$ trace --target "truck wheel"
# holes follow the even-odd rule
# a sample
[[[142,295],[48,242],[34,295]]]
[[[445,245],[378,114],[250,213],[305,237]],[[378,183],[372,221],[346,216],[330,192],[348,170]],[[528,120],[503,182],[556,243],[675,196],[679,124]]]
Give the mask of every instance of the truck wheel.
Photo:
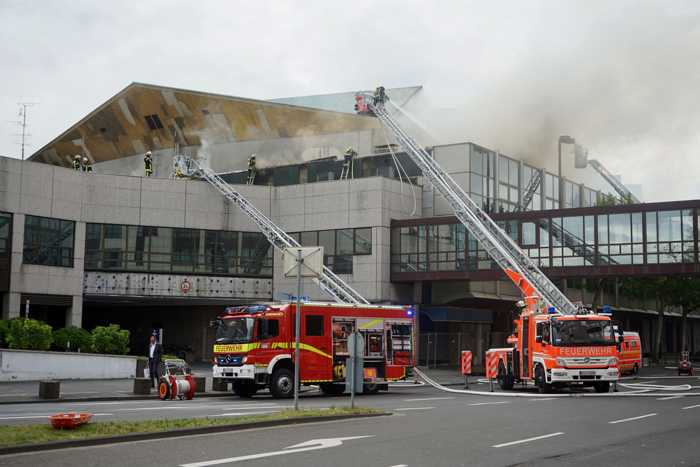
[[[345,388],[345,384],[327,383],[321,383],[320,388],[321,392],[325,395],[339,395],[344,393]]]
[[[248,398],[253,396],[257,391],[257,387],[254,382],[240,381],[234,381],[232,384],[233,393],[242,398]]]
[[[609,392],[610,388],[610,382],[605,381],[603,382],[595,382],[593,386],[596,393],[605,393]]]
[[[512,390],[514,383],[513,376],[508,374],[506,370],[505,366],[502,361],[499,364],[497,379],[499,386],[502,390]]]
[[[292,371],[286,368],[277,368],[272,375],[270,385],[270,391],[275,398],[289,398],[293,396],[294,392],[294,377]]]
[[[540,394],[545,394],[551,392],[552,385],[546,382],[545,372],[543,366],[540,364],[538,364],[535,369],[535,382],[538,388]]]

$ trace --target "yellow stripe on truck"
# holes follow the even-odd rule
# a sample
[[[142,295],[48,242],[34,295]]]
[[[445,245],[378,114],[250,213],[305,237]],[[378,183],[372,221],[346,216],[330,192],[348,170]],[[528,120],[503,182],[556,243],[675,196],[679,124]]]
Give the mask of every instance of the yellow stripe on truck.
[[[260,348],[260,343],[251,343],[247,344],[223,344],[214,345],[213,353],[243,353],[255,349]],[[328,354],[313,346],[304,343],[300,343],[300,350],[305,350],[322,356],[327,358],[332,359],[332,355]],[[294,343],[290,346],[287,342],[274,342],[270,344],[270,349],[295,349]]]

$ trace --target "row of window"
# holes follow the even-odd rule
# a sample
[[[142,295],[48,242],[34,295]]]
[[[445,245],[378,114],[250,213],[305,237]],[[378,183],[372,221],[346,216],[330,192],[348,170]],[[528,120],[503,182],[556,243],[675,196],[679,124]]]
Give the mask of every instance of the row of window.
[[[9,256],[11,248],[11,235],[12,215],[7,213],[0,212],[0,256]]]
[[[25,219],[23,254],[23,262],[27,264],[34,264],[50,266],[73,267],[75,222],[66,220],[27,215]]]
[[[272,277],[272,248],[263,234],[255,232],[215,231],[194,229],[107,224],[87,224],[86,239],[85,270],[105,270],[168,273],[187,273],[233,275]]]
[[[294,238],[303,246],[322,246],[324,249],[324,265],[328,267],[336,274],[353,274],[353,256],[360,255],[372,255],[372,228],[350,228],[348,229],[343,229],[316,231],[298,232],[289,234]]]
[[[695,231],[693,210],[668,210],[661,211],[583,216],[573,216],[532,221],[498,221],[501,226],[540,267],[677,263],[691,263],[696,261],[697,240]],[[392,272],[456,271],[492,269],[496,267],[472,235],[467,234],[461,224],[419,225],[392,228]]]

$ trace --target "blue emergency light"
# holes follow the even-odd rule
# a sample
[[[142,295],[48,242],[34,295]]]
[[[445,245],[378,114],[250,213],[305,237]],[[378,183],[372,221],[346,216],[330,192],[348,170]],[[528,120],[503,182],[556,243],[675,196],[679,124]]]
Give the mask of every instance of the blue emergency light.
[[[556,308],[554,306],[550,306],[547,311],[549,315],[550,314],[556,314]]]
[[[412,317],[413,317],[415,313],[415,309],[411,306],[407,308],[406,312],[407,316]]]

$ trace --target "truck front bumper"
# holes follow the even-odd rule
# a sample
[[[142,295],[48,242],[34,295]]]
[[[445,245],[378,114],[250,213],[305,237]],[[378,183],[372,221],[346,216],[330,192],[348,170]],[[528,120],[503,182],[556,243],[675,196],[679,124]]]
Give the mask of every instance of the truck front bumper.
[[[214,365],[213,368],[213,378],[234,379],[244,379],[255,380],[255,365],[248,365],[225,367]]]
[[[618,368],[609,368],[574,369],[562,368],[554,368],[547,371],[547,379],[553,383],[589,383],[605,381],[610,382],[618,381],[619,375]]]

